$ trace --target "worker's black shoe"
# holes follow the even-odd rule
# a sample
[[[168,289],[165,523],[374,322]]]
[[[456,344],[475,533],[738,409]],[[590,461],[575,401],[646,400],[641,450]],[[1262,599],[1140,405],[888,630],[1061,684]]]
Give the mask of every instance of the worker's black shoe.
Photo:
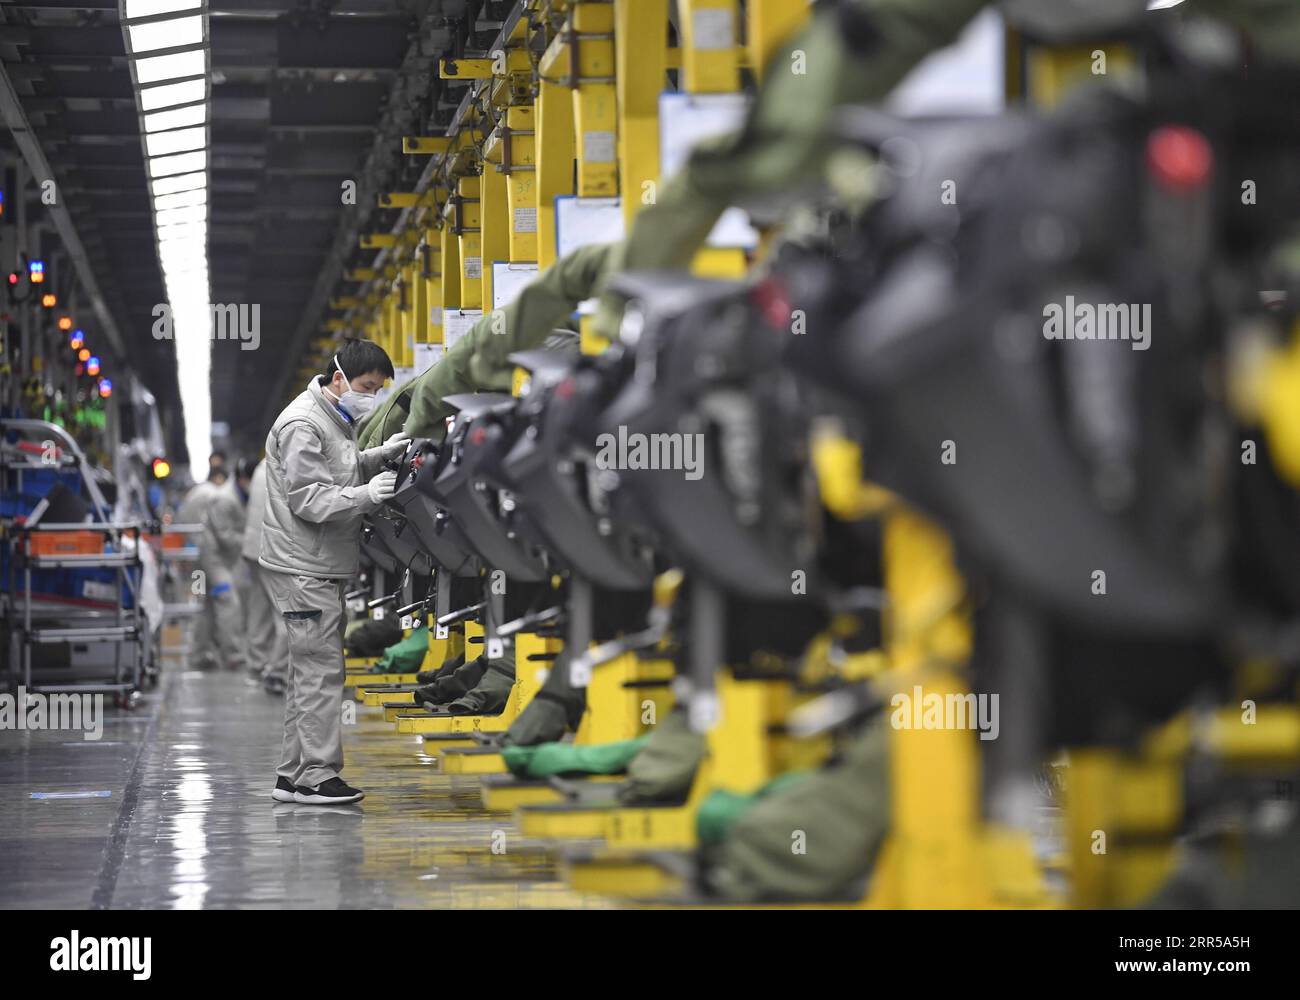
[[[280,696],[284,695],[286,687],[284,678],[274,675],[267,675],[263,680],[263,686],[265,691],[269,694]]]
[[[301,804],[315,804],[326,805],[343,804],[360,801],[364,796],[363,792],[349,786],[340,778],[334,777],[313,789],[306,786],[299,786],[294,794],[294,801]]]
[[[296,786],[287,779],[282,776],[277,776],[277,782],[271,794],[273,799],[278,802],[292,802],[296,801],[295,794],[298,790]]]

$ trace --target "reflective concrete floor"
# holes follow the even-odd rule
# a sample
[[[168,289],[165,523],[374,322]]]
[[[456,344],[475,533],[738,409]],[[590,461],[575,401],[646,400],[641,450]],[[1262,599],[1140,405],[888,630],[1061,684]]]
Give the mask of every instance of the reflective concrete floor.
[[[273,803],[269,796],[280,742],[282,703],[235,674],[186,670],[173,666],[133,712],[107,708],[101,741],[87,742],[76,731],[0,732],[0,908],[271,908],[582,907],[606,904],[568,892],[546,855],[527,849],[506,817],[478,809],[477,779],[441,776],[417,737],[397,735],[380,710],[357,706],[357,725],[345,729],[346,779],[367,792],[366,800],[353,806],[319,807]]]

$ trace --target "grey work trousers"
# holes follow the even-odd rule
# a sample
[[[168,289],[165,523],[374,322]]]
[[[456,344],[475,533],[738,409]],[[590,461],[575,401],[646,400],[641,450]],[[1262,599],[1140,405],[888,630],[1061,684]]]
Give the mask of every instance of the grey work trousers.
[[[272,595],[285,623],[288,649],[288,667],[282,759],[276,773],[294,784],[314,788],[340,774],[343,767],[342,734],[342,700],[345,675],[343,641],[346,618],[345,599],[346,581],[268,572]]]
[[[197,564],[203,575],[205,590],[201,598],[202,608],[195,618],[191,641],[190,661],[197,663],[216,661],[219,665],[242,670],[245,666],[244,626],[241,602],[235,586],[234,575],[225,565],[217,561],[204,559]]]
[[[240,594],[246,619],[247,657],[249,669],[264,678],[275,677],[287,681],[288,663],[288,642],[284,619],[275,604],[271,589],[273,573],[260,566],[256,560],[243,557],[246,579]]]

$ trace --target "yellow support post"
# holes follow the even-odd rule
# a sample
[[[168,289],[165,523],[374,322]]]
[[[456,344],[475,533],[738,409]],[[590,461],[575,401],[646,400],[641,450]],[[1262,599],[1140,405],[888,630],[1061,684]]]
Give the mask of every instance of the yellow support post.
[[[481,235],[481,179],[477,177],[461,177],[457,185],[457,192],[453,202],[453,227],[458,238],[459,253],[460,309],[474,309],[482,307],[482,273],[483,269]]]
[[[427,266],[425,280],[427,302],[426,306],[429,324],[427,339],[428,343],[443,344],[442,313],[444,306],[443,265],[443,251],[442,230],[430,230],[426,235],[427,250],[426,255]]]
[[[541,269],[549,267],[557,259],[555,197],[573,194],[573,163],[575,155],[575,133],[571,98],[564,84],[543,79],[539,82],[539,95],[536,102],[537,206],[537,260]]]
[[[400,307],[401,313],[401,351],[402,367],[409,369],[414,367],[414,352],[416,321],[415,301],[417,278],[417,266],[413,263],[409,263],[402,270]]]
[[[618,195],[617,124],[617,99],[615,83],[614,9],[610,3],[582,2],[574,3],[568,31],[569,66],[568,83],[573,89],[573,114],[575,125],[577,162],[577,193],[579,197],[610,197]]]
[[[508,186],[508,178],[490,163],[485,163],[484,172],[480,178],[480,240],[481,270],[480,299],[483,309],[487,311],[493,308],[493,281],[492,268],[495,260],[509,260],[510,250],[510,236]]]
[[[683,90],[692,93],[731,93],[739,89],[740,54],[737,45],[738,0],[678,0],[679,26],[682,43],[682,68]]]
[[[377,203],[379,208],[413,208],[432,203],[432,192],[427,192],[422,195],[415,192],[389,192],[377,194]]]
[[[658,101],[665,84],[667,65],[668,0],[615,0],[616,90],[618,105],[619,180],[625,226],[629,228],[638,209],[653,199],[660,172],[659,124]]]
[[[505,130],[500,142],[501,169],[507,180],[508,220],[508,260],[533,263],[538,260],[538,208],[536,112],[533,106],[511,106],[506,113]]]
[[[442,136],[431,137],[427,136],[404,136],[403,141],[403,153],[407,155],[441,155],[446,153],[450,147],[450,141],[448,137]]]
[[[768,67],[768,63],[780,46],[810,19],[811,7],[807,0],[747,0],[747,46],[749,62],[760,82]]]
[[[454,207],[454,197],[448,201],[442,229],[440,231],[441,296],[444,309],[458,308],[461,304],[460,265],[459,238],[455,228]]]

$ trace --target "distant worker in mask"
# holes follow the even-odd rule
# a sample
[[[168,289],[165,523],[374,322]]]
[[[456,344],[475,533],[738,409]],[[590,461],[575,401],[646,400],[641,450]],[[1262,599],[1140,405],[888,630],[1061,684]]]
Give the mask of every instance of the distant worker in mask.
[[[174,523],[202,528],[191,538],[198,551],[196,566],[199,575],[193,578],[192,589],[201,602],[191,639],[190,662],[201,669],[222,665],[233,669],[244,669],[243,623],[239,596],[235,586],[238,561],[244,526],[244,503],[235,484],[228,482],[224,467],[210,467],[208,480],[192,487],[178,508]]]
[[[259,564],[263,523],[267,501],[266,462],[257,463],[251,474],[248,492],[246,523],[242,545],[243,567],[241,598],[246,624],[248,671],[251,679],[262,685],[270,695],[283,695],[286,687],[288,663],[287,634],[284,621],[275,605],[271,589],[270,572]]]
[[[312,377],[304,391],[280,413],[266,439],[266,505],[259,558],[287,631],[288,665],[282,756],[272,797],[277,801],[313,804],[344,804],[360,800],[364,793],[347,785],[340,776],[343,765],[341,718],[345,669],[343,645],[347,583],[359,569],[359,536],[362,518],[394,495],[396,472],[384,471],[384,463],[400,456],[407,446],[400,432],[375,448],[358,452],[355,425],[371,411],[386,379],[394,377],[394,367],[384,350],[372,342],[357,339],[343,345],[322,374]]]

